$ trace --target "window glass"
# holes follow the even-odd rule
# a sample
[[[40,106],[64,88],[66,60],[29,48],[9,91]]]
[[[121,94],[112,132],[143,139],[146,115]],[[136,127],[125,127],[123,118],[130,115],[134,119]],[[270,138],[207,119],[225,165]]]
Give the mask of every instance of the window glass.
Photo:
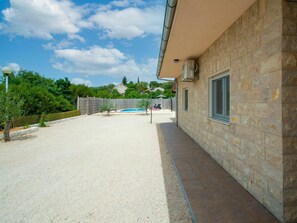
[[[226,79],[226,115],[229,116],[230,114],[230,79],[229,75]]]
[[[188,91],[186,88],[184,91],[184,110],[187,111],[188,109]]]
[[[215,98],[216,96],[216,101],[215,110],[217,114],[219,114],[223,115],[223,81],[224,80],[221,79],[217,80],[215,86],[216,84],[216,93]]]
[[[212,117],[218,119],[225,121],[229,121],[230,109],[230,79],[229,75],[215,79],[212,80],[212,108]]]

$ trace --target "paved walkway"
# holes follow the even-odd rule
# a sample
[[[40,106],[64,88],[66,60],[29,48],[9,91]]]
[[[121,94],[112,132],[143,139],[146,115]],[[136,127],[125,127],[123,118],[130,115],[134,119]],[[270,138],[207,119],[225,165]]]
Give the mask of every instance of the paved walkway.
[[[160,125],[168,150],[173,159],[183,185],[197,223],[278,223],[279,221],[251,195],[240,185],[195,142],[179,128],[173,123],[164,123]]]
[[[105,223],[114,222],[158,222],[162,223],[177,222],[190,222],[187,206],[168,154],[160,148],[156,127],[156,123],[169,122],[169,114],[154,114],[153,124],[149,124],[149,116],[143,115],[135,115],[89,116],[54,124],[50,127],[41,129],[37,132],[7,143],[0,142],[0,222],[6,223],[23,222],[101,222]]]

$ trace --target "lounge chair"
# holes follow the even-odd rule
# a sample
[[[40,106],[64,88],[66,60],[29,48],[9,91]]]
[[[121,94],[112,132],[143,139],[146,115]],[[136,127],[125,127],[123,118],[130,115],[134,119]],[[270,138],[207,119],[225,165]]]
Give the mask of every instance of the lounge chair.
[[[159,104],[154,108],[159,109],[161,110],[161,104]]]

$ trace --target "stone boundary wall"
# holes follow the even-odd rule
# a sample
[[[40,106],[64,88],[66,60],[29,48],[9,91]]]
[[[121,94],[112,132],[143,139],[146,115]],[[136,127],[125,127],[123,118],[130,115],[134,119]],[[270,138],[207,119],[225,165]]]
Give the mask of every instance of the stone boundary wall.
[[[142,99],[106,99],[91,97],[84,98],[78,97],[77,102],[77,109],[80,110],[81,114],[82,115],[86,114],[89,115],[100,112],[100,106],[104,103],[110,101],[115,104],[116,110],[118,110],[126,108],[136,108],[138,102]],[[161,104],[162,109],[167,109],[175,111],[175,105],[176,101],[174,97],[170,99],[151,99],[151,104],[152,106],[156,104]]]

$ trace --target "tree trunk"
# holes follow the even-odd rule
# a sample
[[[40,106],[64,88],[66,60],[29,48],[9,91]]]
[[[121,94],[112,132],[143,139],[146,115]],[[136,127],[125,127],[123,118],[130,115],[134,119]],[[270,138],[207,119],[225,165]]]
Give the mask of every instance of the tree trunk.
[[[6,121],[5,127],[4,130],[4,142],[6,142],[10,141],[10,136],[9,132],[10,134],[11,121]]]

